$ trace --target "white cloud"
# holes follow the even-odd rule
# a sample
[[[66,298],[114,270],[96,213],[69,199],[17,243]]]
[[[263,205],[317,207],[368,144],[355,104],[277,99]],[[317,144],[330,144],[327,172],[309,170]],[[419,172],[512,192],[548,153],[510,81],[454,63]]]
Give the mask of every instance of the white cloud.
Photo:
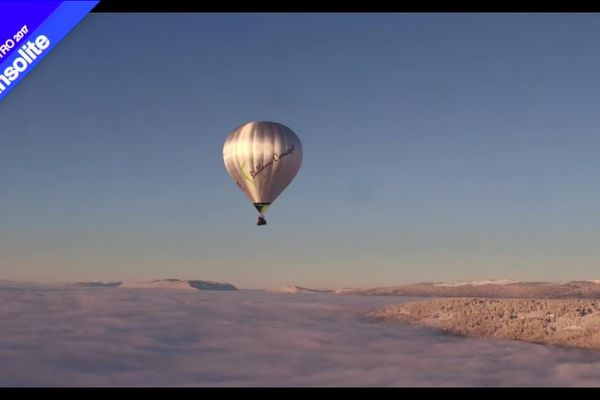
[[[1,285],[0,294],[0,386],[347,386],[453,386],[600,385],[600,353],[577,349],[567,349],[520,342],[467,338],[445,334],[429,328],[367,321],[360,316],[372,308],[400,302],[403,298],[359,296],[290,294],[285,296],[257,291],[206,292],[200,291],[146,290],[119,288],[78,288]]]

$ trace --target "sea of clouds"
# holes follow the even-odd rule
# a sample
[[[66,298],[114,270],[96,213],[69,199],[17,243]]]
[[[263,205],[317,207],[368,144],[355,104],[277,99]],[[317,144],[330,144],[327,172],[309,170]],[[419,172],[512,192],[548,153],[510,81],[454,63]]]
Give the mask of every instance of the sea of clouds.
[[[511,341],[461,337],[442,333],[434,329],[394,323],[383,323],[366,320],[362,315],[374,308],[410,300],[415,298],[360,296],[325,294],[284,294],[245,290],[223,292],[164,289],[141,289],[24,285],[1,283],[0,288],[0,386],[547,386],[600,386],[600,352]]]

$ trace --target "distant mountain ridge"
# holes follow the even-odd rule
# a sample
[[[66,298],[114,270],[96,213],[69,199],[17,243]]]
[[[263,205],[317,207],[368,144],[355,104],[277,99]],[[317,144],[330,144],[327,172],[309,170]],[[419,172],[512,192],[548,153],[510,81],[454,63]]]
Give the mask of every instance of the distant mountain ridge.
[[[600,298],[600,280],[577,280],[565,282],[526,282],[507,280],[490,280],[486,281],[458,282],[453,283],[427,282],[387,287],[359,289],[344,289],[336,292],[342,294],[365,295],[413,296],[436,297],[477,297],[500,298]]]
[[[73,286],[86,287],[114,287],[119,286],[123,283],[118,281],[114,282],[107,282],[95,281],[87,282],[83,281],[85,282],[76,282],[72,284]]]
[[[313,288],[315,289],[294,285],[287,285],[276,289],[267,290],[267,292],[278,293],[333,293],[334,291],[330,289],[320,288]]]
[[[71,285],[82,287],[111,287],[134,288],[143,288],[145,289],[158,288],[189,290],[238,290],[235,286],[229,283],[217,282],[213,281],[195,280],[165,279],[155,279],[157,280],[147,281],[103,282],[99,281],[85,282],[77,282]]]

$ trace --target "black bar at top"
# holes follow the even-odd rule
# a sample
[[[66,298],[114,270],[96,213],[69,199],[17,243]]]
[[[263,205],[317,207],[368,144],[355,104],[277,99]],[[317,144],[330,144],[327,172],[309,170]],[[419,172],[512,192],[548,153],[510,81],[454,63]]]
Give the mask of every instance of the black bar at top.
[[[347,0],[343,2],[339,0],[284,0],[190,1],[176,0],[162,1],[116,0],[102,0],[91,12],[600,12],[600,1],[564,0],[559,2],[534,0],[415,0],[406,1],[396,0]]]

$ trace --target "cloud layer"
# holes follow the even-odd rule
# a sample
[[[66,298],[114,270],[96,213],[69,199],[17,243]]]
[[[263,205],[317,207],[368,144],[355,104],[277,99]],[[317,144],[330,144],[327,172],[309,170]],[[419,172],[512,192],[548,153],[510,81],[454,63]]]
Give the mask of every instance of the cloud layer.
[[[345,296],[330,294],[280,294],[255,291],[212,292],[151,289],[46,287],[3,284],[0,289],[0,386],[545,386],[600,386],[600,352],[500,340],[465,338],[441,333],[434,329],[393,323],[375,323],[362,318],[372,308],[414,299],[393,297]]]

